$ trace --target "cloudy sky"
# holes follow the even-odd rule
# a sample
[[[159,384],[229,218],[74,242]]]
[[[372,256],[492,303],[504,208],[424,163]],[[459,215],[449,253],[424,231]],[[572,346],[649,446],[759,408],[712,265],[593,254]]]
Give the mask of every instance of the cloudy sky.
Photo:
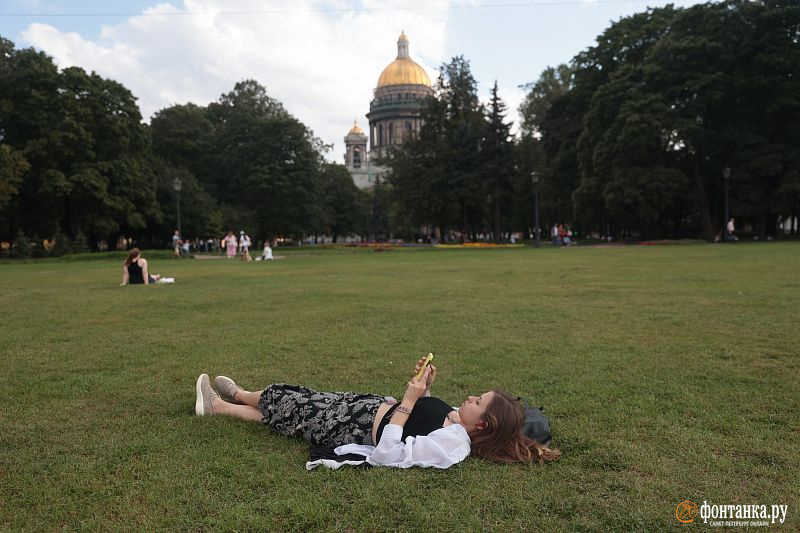
[[[396,40],[402,30],[410,39],[410,56],[426,69],[433,82],[439,66],[459,54],[469,60],[483,101],[496,79],[510,111],[509,119],[517,121],[517,108],[525,93],[519,86],[536,80],[543,69],[562,63],[593,44],[595,39],[613,20],[670,2],[657,0],[169,0],[0,0],[0,35],[15,42],[17,48],[34,47],[51,55],[60,67],[77,66],[123,83],[137,98],[145,121],[163,107],[191,102],[204,106],[232,88],[238,80],[254,78],[326,143],[335,145],[327,159],[342,161],[343,139],[355,119],[366,129],[368,106],[380,72],[397,56]],[[697,4],[697,0],[672,0],[677,7]]]

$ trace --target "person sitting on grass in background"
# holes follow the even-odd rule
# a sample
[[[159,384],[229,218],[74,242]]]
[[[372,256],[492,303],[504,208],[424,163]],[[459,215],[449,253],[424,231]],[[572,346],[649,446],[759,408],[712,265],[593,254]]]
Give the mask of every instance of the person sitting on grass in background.
[[[563,238],[563,242],[565,246],[569,246],[573,245],[573,234],[570,228],[565,226],[564,231],[565,234]]]
[[[559,240],[563,246],[571,246],[571,239],[570,235],[567,230],[563,224],[558,224],[558,232]]]
[[[127,285],[156,283],[161,277],[160,275],[149,275],[147,260],[142,257],[139,248],[132,248],[129,252],[123,264],[123,274],[121,286]]]
[[[273,384],[260,391],[248,392],[226,376],[217,376],[214,381],[217,392],[212,388],[207,374],[202,374],[197,378],[195,411],[198,416],[215,415],[231,416],[250,422],[261,422],[283,435],[301,437],[314,446],[334,447],[337,456],[354,453],[364,456],[368,464],[405,468],[413,466],[447,468],[464,460],[470,455],[500,462],[545,462],[557,459],[561,453],[522,435],[524,410],[519,400],[496,388],[477,396],[471,396],[456,410],[444,401],[430,396],[430,389],[436,377],[436,366],[429,365],[419,378],[414,377],[408,382],[401,402],[379,395],[348,392],[318,392],[299,385]],[[416,366],[417,373],[425,359],[420,359]]]
[[[268,239],[264,241],[264,246],[263,251],[261,256],[256,259],[258,260],[274,260],[272,249]]]

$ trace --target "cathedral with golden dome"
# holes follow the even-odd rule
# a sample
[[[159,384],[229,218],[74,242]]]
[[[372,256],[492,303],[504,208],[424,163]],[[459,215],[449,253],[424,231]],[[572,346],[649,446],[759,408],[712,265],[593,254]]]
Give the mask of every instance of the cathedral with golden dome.
[[[376,157],[386,155],[392,146],[402,144],[404,139],[417,133],[421,126],[420,114],[425,99],[433,94],[430,80],[424,69],[409,57],[409,40],[402,32],[397,42],[398,53],[396,59],[385,68],[380,75],[370,105],[370,109],[366,116],[369,123],[369,138],[356,122],[344,139],[346,148],[345,165],[353,177],[354,183],[360,188],[369,188],[373,186],[376,178],[382,174],[383,169],[372,162]]]

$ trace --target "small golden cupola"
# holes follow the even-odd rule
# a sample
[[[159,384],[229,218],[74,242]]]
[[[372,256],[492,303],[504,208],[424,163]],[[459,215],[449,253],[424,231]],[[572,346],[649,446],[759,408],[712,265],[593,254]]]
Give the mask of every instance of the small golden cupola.
[[[348,133],[348,135],[355,134],[360,135],[364,135],[364,133],[363,129],[359,127],[356,120],[354,120],[354,122],[353,126]]]

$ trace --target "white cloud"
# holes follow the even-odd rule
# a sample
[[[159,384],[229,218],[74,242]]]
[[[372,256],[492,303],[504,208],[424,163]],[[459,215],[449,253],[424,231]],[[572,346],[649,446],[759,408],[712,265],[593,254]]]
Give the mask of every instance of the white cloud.
[[[519,130],[520,123],[520,118],[518,113],[518,109],[525,97],[526,93],[524,90],[517,87],[506,87],[498,86],[498,93],[500,97],[507,106],[506,118],[506,122],[513,121],[512,129],[512,133],[516,134]]]
[[[116,25],[104,26],[97,39],[88,39],[76,33],[61,32],[53,26],[37,23],[29,25],[22,35],[27,43],[53,56],[59,67],[78,66],[123,83],[138,99],[145,121],[163,107],[191,102],[204,106],[232,88],[238,80],[255,78],[294,115],[312,129],[324,142],[336,144],[328,158],[340,162],[343,151],[343,139],[355,116],[364,128],[372,92],[382,69],[396,57],[396,38],[403,29],[410,39],[410,55],[427,70],[433,81],[438,67],[446,58],[450,0],[430,1],[424,10],[405,10],[399,2],[364,0],[359,4],[333,0],[321,4],[310,0],[297,0],[283,4],[256,4],[266,11],[254,12],[254,4],[246,0],[185,0],[179,6],[162,2]]]

